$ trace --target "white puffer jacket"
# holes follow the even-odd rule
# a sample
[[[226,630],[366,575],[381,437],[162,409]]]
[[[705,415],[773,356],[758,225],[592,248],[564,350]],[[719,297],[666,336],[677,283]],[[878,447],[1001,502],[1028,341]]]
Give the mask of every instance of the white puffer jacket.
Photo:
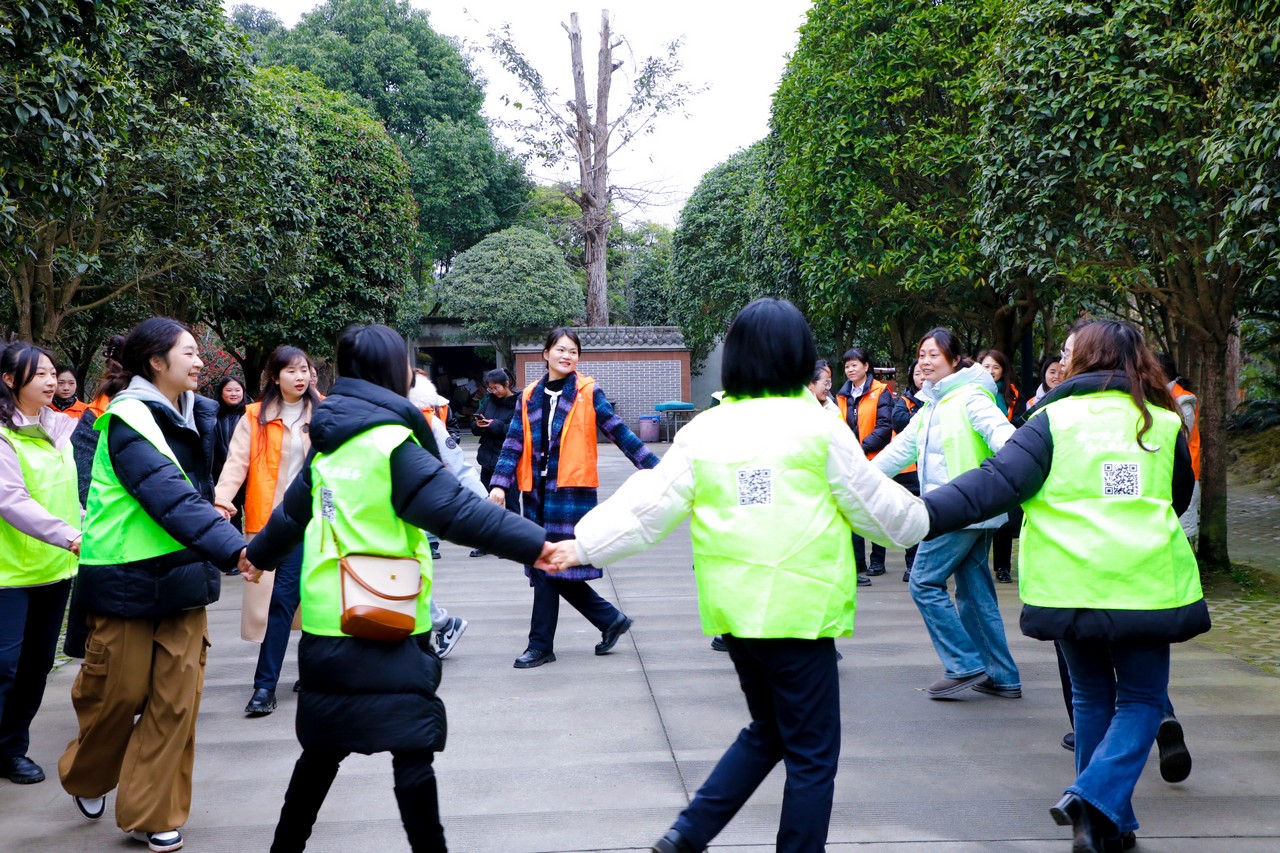
[[[918,464],[918,473],[922,495],[950,481],[951,477],[946,465],[941,424],[937,416],[937,402],[948,393],[962,386],[967,386],[963,401],[969,422],[984,439],[993,452],[998,451],[1015,431],[1015,427],[983,389],[995,394],[997,386],[981,365],[972,365],[948,376],[936,383],[927,382],[917,395],[922,404],[913,416],[907,428],[894,437],[890,445],[876,455],[872,464],[891,477],[914,463]],[[1006,514],[975,524],[972,528],[1000,528],[1007,519]]]

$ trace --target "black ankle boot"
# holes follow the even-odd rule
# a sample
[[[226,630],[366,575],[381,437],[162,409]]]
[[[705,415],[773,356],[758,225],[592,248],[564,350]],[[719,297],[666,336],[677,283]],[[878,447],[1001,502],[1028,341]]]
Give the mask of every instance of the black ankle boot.
[[[1071,825],[1073,829],[1073,840],[1072,853],[1104,853],[1104,848],[1099,831],[1108,821],[1087,802],[1075,794],[1067,792],[1055,806],[1050,809],[1050,813],[1056,824],[1063,826]]]

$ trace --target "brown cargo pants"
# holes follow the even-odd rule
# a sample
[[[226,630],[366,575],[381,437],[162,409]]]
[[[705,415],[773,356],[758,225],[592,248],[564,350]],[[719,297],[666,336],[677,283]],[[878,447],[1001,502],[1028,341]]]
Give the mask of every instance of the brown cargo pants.
[[[123,831],[163,832],[184,826],[191,807],[196,723],[202,693],[208,641],[204,607],[159,618],[126,618],[90,613],[86,655],[71,693],[80,728],[79,736],[69,744],[58,765],[62,785],[69,794],[84,797],[100,797],[117,787],[116,822]]]

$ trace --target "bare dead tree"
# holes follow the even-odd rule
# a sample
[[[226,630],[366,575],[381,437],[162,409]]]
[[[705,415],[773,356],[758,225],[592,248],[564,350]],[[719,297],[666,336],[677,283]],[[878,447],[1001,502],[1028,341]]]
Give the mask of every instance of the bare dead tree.
[[[638,136],[653,133],[657,117],[682,107],[688,98],[700,90],[676,79],[683,66],[678,56],[681,40],[670,42],[661,56],[650,56],[638,65],[626,106],[611,120],[609,107],[613,76],[624,63],[613,54],[627,42],[611,33],[608,10],[602,11],[594,102],[588,100],[581,31],[577,13],[571,13],[569,24],[561,24],[568,35],[574,91],[571,99],[560,105],[558,92],[548,87],[539,71],[517,49],[508,26],[490,33],[491,49],[533,100],[534,119],[516,124],[521,142],[550,167],[568,157],[577,162],[577,182],[561,184],[560,189],[581,211],[570,225],[583,242],[583,260],[587,275],[587,324],[608,325],[607,241],[614,218],[613,201],[624,197],[619,188],[609,183],[609,157]],[[523,103],[507,102],[523,110]]]

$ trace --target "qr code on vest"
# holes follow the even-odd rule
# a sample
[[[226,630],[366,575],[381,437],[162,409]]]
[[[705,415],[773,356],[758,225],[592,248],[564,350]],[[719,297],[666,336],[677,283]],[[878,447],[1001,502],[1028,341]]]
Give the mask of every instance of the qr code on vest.
[[[767,468],[745,469],[737,471],[738,502],[740,506],[763,505],[768,505],[772,503],[772,470]]]
[[[1140,478],[1140,468],[1139,463],[1103,462],[1103,496],[1126,496],[1141,497]]]

